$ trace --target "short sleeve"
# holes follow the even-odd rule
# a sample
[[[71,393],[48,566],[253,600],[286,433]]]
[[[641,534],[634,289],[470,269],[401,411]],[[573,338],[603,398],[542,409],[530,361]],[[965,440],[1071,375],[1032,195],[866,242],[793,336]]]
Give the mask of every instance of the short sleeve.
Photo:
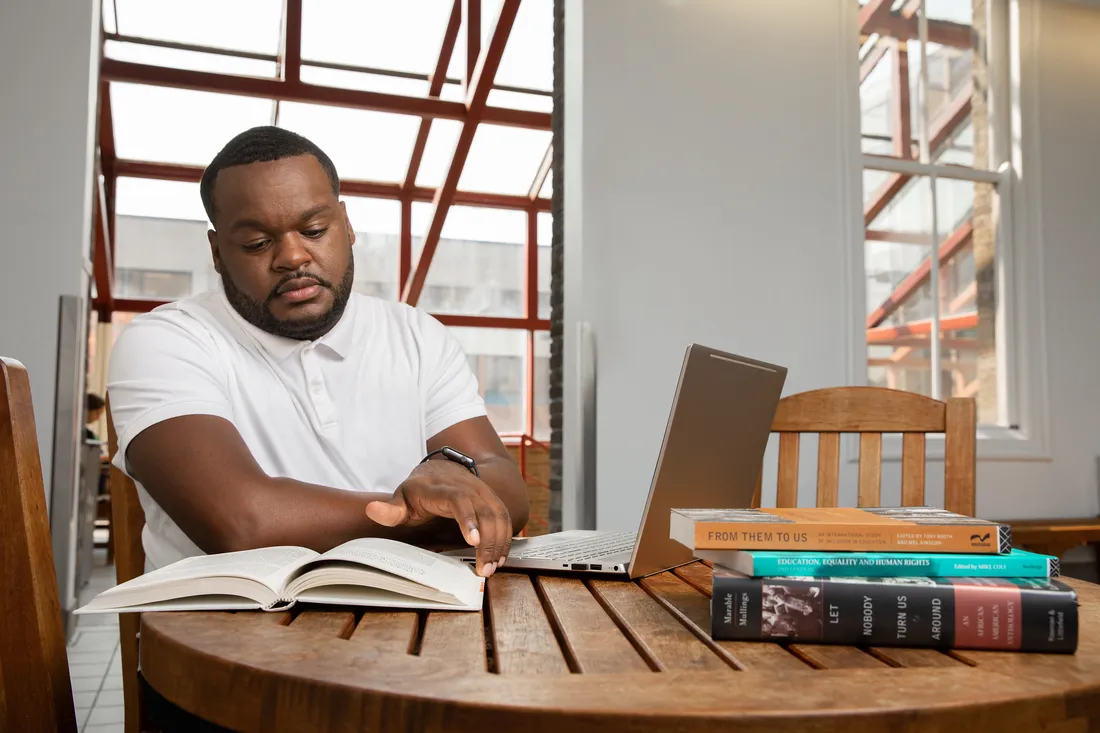
[[[137,317],[122,331],[113,348],[108,369],[107,391],[112,419],[118,439],[118,449],[112,461],[117,468],[129,474],[129,465],[125,458],[130,441],[148,427],[171,418],[192,414],[207,414],[232,420],[232,411],[225,379],[215,346],[200,324],[183,311],[169,310]]]
[[[479,392],[477,380],[458,341],[451,331],[430,315],[417,310],[422,340],[421,363],[421,381],[424,406],[425,434],[430,437],[464,420],[486,415],[484,402]]]

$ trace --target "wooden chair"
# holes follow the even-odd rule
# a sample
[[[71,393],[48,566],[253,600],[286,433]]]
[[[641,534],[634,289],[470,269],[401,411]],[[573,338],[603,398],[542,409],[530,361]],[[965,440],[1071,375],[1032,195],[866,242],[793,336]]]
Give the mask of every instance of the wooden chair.
[[[135,482],[112,464],[109,487],[111,501],[116,579],[120,584],[144,574],[145,556],[141,536],[145,521],[145,515],[138,498]],[[140,614],[136,613],[119,614],[120,646],[126,733],[139,733],[147,728],[141,697],[138,673],[138,650],[140,623]],[[118,448],[117,437],[111,416],[109,394],[106,403],[109,454],[113,460]]]
[[[19,362],[0,357],[0,577],[6,585],[0,598],[0,731],[57,731],[75,733],[77,726],[52,549],[29,379],[26,370]]]
[[[771,430],[779,435],[776,507],[797,507],[800,434],[819,433],[816,506],[833,507],[838,506],[839,492],[840,437],[842,433],[858,433],[860,437],[858,480],[858,506],[878,506],[880,502],[882,433],[902,433],[901,506],[918,506],[925,503],[925,443],[928,432],[945,434],[945,509],[970,516],[975,514],[976,403],[972,398],[952,398],[943,402],[910,392],[872,387],[839,387],[799,393],[780,399]],[[762,476],[753,497],[753,507],[761,506]]]

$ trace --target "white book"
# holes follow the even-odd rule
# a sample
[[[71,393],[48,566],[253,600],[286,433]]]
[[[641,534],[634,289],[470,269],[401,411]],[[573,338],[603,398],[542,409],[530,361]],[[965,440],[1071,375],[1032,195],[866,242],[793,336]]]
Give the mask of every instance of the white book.
[[[76,610],[75,614],[189,610],[282,610],[300,602],[355,606],[474,611],[482,608],[485,581],[468,565],[456,559],[393,540],[374,538],[353,539],[322,554],[302,547],[284,546],[189,557],[99,593],[90,603]]]

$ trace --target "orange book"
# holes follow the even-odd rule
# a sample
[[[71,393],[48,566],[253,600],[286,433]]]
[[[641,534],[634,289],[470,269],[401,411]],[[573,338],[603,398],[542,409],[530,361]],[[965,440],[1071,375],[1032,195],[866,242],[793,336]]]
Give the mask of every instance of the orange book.
[[[958,514],[934,507],[865,507],[861,508],[671,509],[670,538],[693,550],[750,550],[922,552],[1001,554],[1011,551],[1011,526]]]

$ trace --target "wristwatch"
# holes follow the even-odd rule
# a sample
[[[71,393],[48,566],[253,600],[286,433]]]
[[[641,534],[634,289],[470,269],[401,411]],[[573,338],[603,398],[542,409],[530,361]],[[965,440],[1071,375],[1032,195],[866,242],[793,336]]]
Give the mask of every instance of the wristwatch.
[[[441,455],[447,459],[463,466],[479,477],[476,461],[471,457],[459,451],[448,446],[444,446],[427,454],[420,463],[426,462],[436,455]]]

